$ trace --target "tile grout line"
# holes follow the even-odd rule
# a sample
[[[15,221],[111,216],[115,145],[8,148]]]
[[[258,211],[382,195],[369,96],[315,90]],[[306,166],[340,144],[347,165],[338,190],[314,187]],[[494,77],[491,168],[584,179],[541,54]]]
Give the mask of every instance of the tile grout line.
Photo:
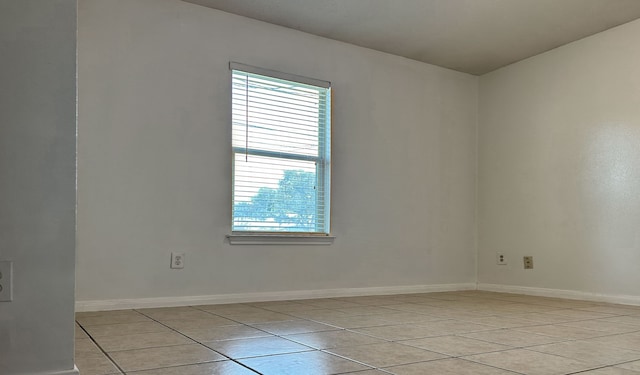
[[[152,317],[137,310],[138,309],[132,309],[135,311],[163,326],[196,343],[207,349],[219,354],[231,361],[245,368],[258,374],[262,375],[261,373],[245,365],[234,359],[207,346],[198,340],[196,340],[171,327]],[[218,362],[216,361],[208,361],[211,362]],[[173,367],[180,367],[178,366],[170,366]],[[219,315],[211,314],[217,316]],[[195,308],[193,309],[200,310]],[[188,306],[192,308],[194,307]],[[206,363],[208,362],[203,362]]]
[[[76,320],[76,322],[78,325],[85,333],[89,338],[107,358],[122,374],[126,374],[124,370],[103,348],[85,328],[83,325]]]

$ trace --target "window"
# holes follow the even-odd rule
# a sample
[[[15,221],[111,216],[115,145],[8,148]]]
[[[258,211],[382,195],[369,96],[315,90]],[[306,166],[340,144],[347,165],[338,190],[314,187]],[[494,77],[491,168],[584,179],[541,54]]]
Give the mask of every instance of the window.
[[[231,62],[232,78],[232,135],[233,157],[233,207],[232,228],[234,232],[250,232],[282,234],[329,234],[330,168],[330,86],[328,82],[281,73]]]

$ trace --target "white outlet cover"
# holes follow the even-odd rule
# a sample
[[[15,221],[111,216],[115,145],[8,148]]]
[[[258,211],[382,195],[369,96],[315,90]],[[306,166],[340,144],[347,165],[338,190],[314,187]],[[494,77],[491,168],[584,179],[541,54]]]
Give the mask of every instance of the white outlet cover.
[[[175,269],[183,269],[184,267],[184,263],[185,257],[184,253],[171,253],[171,261],[170,268]]]
[[[13,300],[13,287],[12,283],[13,275],[13,262],[7,261],[0,261],[0,302],[9,302]]]
[[[499,265],[507,265],[507,259],[506,255],[501,253],[497,253],[496,256],[496,264]]]

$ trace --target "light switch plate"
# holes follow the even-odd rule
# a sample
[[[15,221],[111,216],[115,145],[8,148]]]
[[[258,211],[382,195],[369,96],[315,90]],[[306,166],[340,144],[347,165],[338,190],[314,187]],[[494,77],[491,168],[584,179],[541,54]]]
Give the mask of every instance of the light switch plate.
[[[9,302],[13,300],[13,286],[12,282],[13,276],[13,262],[9,261],[0,261],[0,302]]]

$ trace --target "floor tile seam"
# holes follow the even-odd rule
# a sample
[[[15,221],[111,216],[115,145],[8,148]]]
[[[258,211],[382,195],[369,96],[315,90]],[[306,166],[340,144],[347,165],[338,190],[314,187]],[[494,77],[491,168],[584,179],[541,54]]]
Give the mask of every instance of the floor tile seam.
[[[281,334],[274,334],[259,328],[249,326],[267,334],[269,336],[258,337],[254,337],[255,339],[260,338],[270,337],[274,337],[286,340],[293,343],[304,346],[309,348],[311,350],[305,350],[301,352],[322,350],[319,348],[315,348],[311,346],[291,339],[285,336],[290,336],[302,334],[313,333],[317,332],[312,332],[293,334],[289,334],[285,335]],[[189,338],[195,341],[206,347],[215,351],[216,350],[206,345],[206,343],[210,343],[222,341],[233,341],[247,339],[253,339],[251,338],[241,338],[226,340],[210,340],[212,341],[202,340],[202,341]],[[323,331],[319,332],[327,332],[344,331],[344,329],[337,329],[339,330]],[[263,356],[269,356],[268,354]],[[230,356],[229,358],[233,360]]]
[[[640,327],[640,318],[639,321],[636,325],[636,323],[632,323],[620,322],[605,320],[608,322],[621,324],[633,326]],[[601,318],[604,320],[610,318]]]
[[[569,360],[575,361],[585,365],[590,366],[589,370],[593,367],[599,367],[603,365],[597,364],[592,364],[578,359],[565,356],[559,354],[543,352],[532,350],[530,346],[525,348],[519,348],[508,350],[504,350],[506,351],[519,350],[523,350],[539,354],[543,354]],[[481,354],[477,354],[479,355],[483,354],[482,352]],[[588,371],[586,370],[581,370],[584,371]],[[474,355],[470,355],[468,356],[472,356]]]
[[[149,369],[134,370],[127,372],[123,372],[124,375],[132,375],[138,372],[142,372],[152,370],[176,369],[183,367],[194,366],[204,365],[212,363],[227,361],[228,360],[222,360],[218,361],[213,361],[201,362],[189,364],[184,364],[167,366]],[[244,367],[258,374],[262,374],[256,370],[243,366]]]
[[[93,336],[96,341],[101,340],[105,341],[104,340],[108,338],[114,337],[123,338],[127,336],[153,335],[168,334],[170,334],[174,332],[166,331],[157,331],[155,332],[143,332],[129,333],[110,335],[104,335],[106,336],[98,335],[97,338],[94,334]],[[167,346],[171,346],[173,345],[169,345]],[[164,325],[163,328],[165,328]]]
[[[503,368],[488,364],[459,357],[451,357],[447,358],[437,359],[429,361],[423,361],[426,362],[431,362],[443,360],[448,360],[453,359],[460,360],[485,366],[504,371],[506,371],[515,375],[527,375],[527,374],[520,372]],[[402,365],[398,365],[400,366],[392,366],[381,368],[383,369],[387,369],[385,370],[390,371],[392,370],[388,370],[394,367],[404,366]],[[422,362],[417,362],[420,363]]]
[[[241,323],[245,325],[278,337],[285,338],[281,336],[300,335],[307,333],[326,332],[346,330],[343,328],[329,324],[320,322],[314,320],[301,318],[297,318],[292,320],[286,320],[270,322],[248,323]],[[278,334],[269,332],[262,328],[253,326],[259,324],[263,324],[283,322],[290,322],[294,321],[300,321],[312,323],[315,323],[338,328],[324,331],[319,331],[305,332],[285,334]]]
[[[291,341],[297,343],[299,342],[297,342],[287,338],[284,336],[289,336],[305,334],[311,334],[319,332],[327,332],[342,331],[346,329],[340,329],[323,331],[309,332],[298,333],[292,334],[277,334],[271,333],[265,330],[258,327],[256,327],[250,326],[253,328],[257,329],[270,335]]]
[[[381,301],[379,300],[377,301],[362,302],[358,301],[346,301],[349,302],[354,303],[365,306],[381,306],[397,304],[397,302],[392,300],[385,301]]]
[[[317,330],[304,332],[290,333],[276,333],[270,332],[263,328],[252,326],[254,325],[248,324],[251,328],[254,328],[270,334],[270,335],[279,336],[293,335],[300,334],[318,333],[325,332],[337,331],[341,330],[345,330],[347,328],[344,328],[327,324],[325,323],[321,323],[328,326],[330,329]],[[259,323],[257,324],[261,324],[263,323]]]
[[[586,318],[584,318],[584,320],[595,319],[614,318],[619,316],[618,315],[610,314],[604,314],[606,316],[601,316]],[[557,310],[552,310],[554,311],[544,312],[546,313],[559,316],[570,317],[569,315],[560,314]],[[561,309],[561,311],[566,310],[585,313],[583,311],[573,309]],[[601,314],[603,313],[595,313],[597,314]]]
[[[433,312],[426,312],[419,310],[403,308],[393,308],[395,309],[390,309],[389,313],[397,312],[410,313],[418,314],[433,317],[440,317],[443,315],[434,315]]]
[[[90,327],[99,326],[112,325],[119,324],[123,324],[142,323],[150,321],[148,320],[140,320],[128,322],[109,323],[91,324],[83,323],[80,321],[76,319],[75,321],[79,324],[82,324],[83,326]]]
[[[511,344],[509,344],[493,341],[486,339],[482,338],[465,336],[467,334],[465,333],[455,334],[465,338],[473,339],[486,342],[488,343],[504,345],[512,346],[513,349],[522,349],[534,346],[553,344],[563,342],[579,341],[580,340],[572,339],[560,339],[560,340],[549,343],[544,344],[522,345],[515,346]],[[558,338],[554,337],[552,338],[556,339]],[[550,337],[548,336],[543,336],[546,337]]]
[[[131,333],[117,334],[101,335],[103,334],[97,335],[93,334],[92,337],[94,337],[97,341],[97,339],[101,339],[109,337],[117,337],[133,335],[140,334],[144,334],[163,333],[169,333],[166,331],[152,331],[150,332],[145,332]],[[163,328],[165,328],[164,325]]]
[[[598,323],[610,323],[619,324],[623,326],[633,327],[635,332],[636,331],[640,331],[640,325],[637,325],[625,323],[621,323],[606,321],[599,322],[600,319],[601,321],[601,317],[596,319],[588,319],[576,321],[571,321],[567,322],[557,323],[559,325],[565,325],[571,323],[581,323],[591,321]]]
[[[486,324],[487,328],[475,329],[459,331],[449,331],[446,329],[444,329],[439,332],[436,332],[438,336],[452,335],[461,334],[467,334],[498,330],[501,329],[509,329],[492,326],[487,325]],[[351,328],[352,330],[359,329],[375,328],[399,326],[412,325],[423,328],[431,329],[435,331],[438,331],[438,329],[428,325],[431,321],[429,322],[408,323],[404,324],[393,324],[380,326]],[[436,321],[435,322],[440,323],[443,321]],[[481,325],[483,324],[475,323]],[[428,335],[424,337],[429,337]]]
[[[560,307],[552,305],[550,305],[542,303],[533,302],[531,303],[526,303],[528,304],[536,306],[540,306],[551,307],[559,309],[565,309],[565,307]],[[585,307],[569,307],[569,309],[578,309],[583,308]],[[597,306],[598,305],[594,305],[590,307]]]
[[[229,319],[228,316],[251,316],[255,315],[259,316],[266,313],[283,315],[291,317],[293,317],[294,316],[289,313],[279,312],[268,310],[263,310],[265,311],[255,312],[239,312],[221,313],[219,312],[215,314],[221,317]]]
[[[366,313],[359,313],[351,314],[347,312],[336,310],[328,309],[336,312],[344,314],[344,316],[340,316],[346,318],[359,317],[374,316],[378,316],[392,314],[397,313],[402,310],[395,310],[389,309],[389,311],[382,312]],[[423,313],[418,313],[418,314],[423,315],[428,315]],[[409,312],[407,311],[402,311],[405,312]]]
[[[352,362],[368,367],[368,369],[362,370],[357,370],[360,371],[364,371],[379,370],[380,368],[367,363],[334,353],[328,352],[328,350],[333,349],[331,348],[327,348],[329,349],[323,349],[319,350],[320,352],[333,356]],[[351,372],[346,372],[344,373],[348,374]]]
[[[587,372],[601,369],[605,369],[610,367],[614,367],[611,365],[603,365],[605,366],[600,366],[593,368],[585,370],[581,370],[577,372],[573,372],[565,374],[566,375],[573,375],[582,374]]]
[[[596,336],[592,338],[594,338],[610,336],[616,335],[629,334],[633,334],[640,333],[640,329],[636,330],[630,331],[624,331],[618,332],[608,333],[602,336]],[[569,327],[576,328],[578,327],[569,326]],[[600,332],[607,332],[605,331],[597,331]]]
[[[346,346],[342,346],[321,348],[317,348],[310,345],[302,343],[303,342],[296,341],[291,338],[285,337],[288,336],[301,335],[305,333],[300,334],[286,335],[277,335],[277,337],[291,341],[295,343],[313,348],[315,350],[319,350],[334,349],[344,347],[348,347]],[[392,341],[378,337],[363,334],[356,332],[351,331],[344,329],[333,331],[323,331],[326,332],[335,332],[342,331],[359,334],[365,336],[381,340],[388,343]],[[375,342],[367,344],[352,345],[347,346],[354,346],[366,345],[379,344],[382,342]],[[309,333],[314,333],[313,331]]]
[[[103,354],[111,363],[114,366],[123,374],[125,374],[125,372],[123,368],[104,350],[100,344],[96,342],[96,341],[86,330],[82,325],[78,323],[80,327],[85,333],[93,343]]]
[[[194,342],[180,344],[160,345],[146,346],[144,347],[134,348],[115,350],[111,350],[105,351],[108,353],[121,353],[125,352],[138,351],[148,349],[150,349],[167,348],[185,346],[190,345],[195,345],[200,344],[200,343],[193,339],[189,338],[189,339]],[[216,362],[214,361],[209,361],[212,362]]]
[[[420,363],[452,358],[451,356],[446,356],[443,358],[437,358],[419,361],[405,363],[401,364],[385,366],[375,366],[372,364],[361,361],[342,355],[335,353],[329,352],[327,351],[331,349],[322,349],[320,351],[334,356],[364,365],[371,368],[368,370],[376,370],[389,371],[383,369],[387,368],[413,364]],[[436,354],[441,354],[440,352]],[[365,369],[361,371],[366,371]],[[336,349],[338,348],[333,348]]]
[[[216,314],[211,312],[205,311],[203,309],[203,311],[220,318],[229,320],[234,322],[237,324],[228,324],[231,325],[236,325],[240,324],[241,325],[256,324],[267,323],[276,322],[278,321],[258,322],[242,322],[233,318]],[[285,320],[288,321],[299,320],[303,318],[297,317],[289,314],[279,313],[281,314],[290,316],[293,319],[289,320]],[[238,315],[242,315],[240,314],[235,314]],[[176,320],[180,320],[178,319],[173,319]],[[269,311],[267,312],[271,312],[273,311]],[[160,322],[161,324],[161,321],[157,321]],[[167,319],[170,320],[172,319]]]
[[[555,353],[551,353],[538,350],[534,349],[539,346],[554,345],[552,344],[541,344],[543,345],[538,345],[531,347],[523,348],[526,350],[533,351],[539,353],[551,355],[564,358],[578,361],[583,362],[585,361],[579,359],[570,357],[566,355],[563,355]],[[615,366],[621,364],[633,362],[640,360],[640,351],[636,351],[631,349],[625,349],[627,350],[634,351],[638,353],[638,357],[634,359],[627,360],[620,362],[608,364],[593,364],[596,366],[602,366],[606,367],[611,366]],[[579,339],[575,341],[580,341]]]
[[[189,363],[168,366],[154,367],[136,369],[127,371],[123,371],[123,374],[128,375],[137,372],[141,372],[155,370],[160,370],[170,368],[182,367],[198,365],[203,365],[213,363],[217,363],[227,361],[225,358],[224,360],[206,360]],[[255,370],[250,369],[253,371]]]
[[[578,323],[588,321],[597,320],[601,318],[587,318],[585,319],[574,319],[557,322],[537,322],[535,323],[540,323],[540,325],[555,325],[571,323]],[[526,318],[521,318],[508,316],[504,318],[519,319],[525,319],[526,321]],[[498,316],[496,317],[501,317],[499,316]]]
[[[225,319],[231,319],[219,313],[217,313],[207,310],[204,310],[195,306],[190,306],[197,310]],[[270,310],[264,308],[251,306],[251,307],[258,308],[264,310],[264,312],[276,313],[291,316],[290,314],[282,312]],[[235,313],[232,315],[242,315],[242,313]]]
[[[560,341],[567,341],[584,340],[594,338],[606,337],[611,335],[597,336],[582,338],[574,338],[566,337],[552,336],[552,335],[533,332],[524,331],[513,328],[503,328],[503,330],[515,331],[522,334],[540,336],[544,338],[560,339]],[[488,332],[486,331],[474,331],[476,332],[471,332],[459,333],[462,334],[469,334],[473,333]],[[599,330],[595,332],[600,332]],[[612,334],[613,336],[617,334]]]
[[[394,325],[394,324],[374,325],[373,326],[353,327],[344,327],[336,325],[331,323],[319,321],[312,321],[314,322],[326,325],[333,327],[335,327],[342,330],[348,330],[361,329],[368,328],[381,327],[385,327]]]
[[[482,324],[494,327],[497,329],[515,329],[520,328],[533,327],[549,325],[557,325],[554,323],[548,323],[532,322],[533,324],[528,325],[530,324],[519,326],[508,327],[498,326],[493,326],[492,324],[486,323],[477,322],[468,320],[460,319],[462,321],[470,323],[478,324]],[[498,316],[496,316],[496,318],[501,318]]]
[[[624,313],[612,313],[610,312],[606,313],[598,311],[587,310],[581,309],[578,308],[573,310],[584,312],[606,314],[610,314],[614,316],[612,317],[619,316],[638,316],[640,313],[640,312]]]
[[[624,333],[618,333],[610,335],[605,336],[601,336],[590,338],[586,338],[582,340],[595,340],[593,341],[610,338],[616,336],[627,336],[632,335],[640,340],[640,332],[626,332]],[[640,351],[640,349],[629,349],[632,350]]]
[[[235,341],[249,339],[255,339],[264,338],[275,337],[275,335],[267,333],[266,335],[262,336],[257,336],[239,337],[227,339],[207,340],[199,339],[192,337],[187,334],[185,334],[186,336],[195,341],[205,343],[210,343],[228,341]]]
[[[255,372],[253,369],[243,364],[228,356],[223,353],[221,353],[205,345],[201,342],[185,335],[183,333],[168,326],[159,321],[149,318],[157,322],[158,323],[188,339],[193,341],[201,346],[218,354],[233,362],[234,362],[243,367]],[[215,361],[211,361],[201,362],[202,363],[217,362],[221,360]]]
[[[205,327],[207,328],[202,327],[193,329],[194,328],[175,328],[171,327],[170,323],[166,323],[162,321],[161,321],[156,322],[163,325],[163,326],[175,331],[181,332],[186,331],[190,331],[199,330],[197,331],[206,330],[220,328],[224,328],[241,326],[245,325],[247,325],[239,322],[234,322],[230,324],[217,325],[211,326]]]
[[[268,311],[272,312],[285,314],[289,314],[297,312],[312,311],[319,310],[323,310],[320,308],[311,308],[307,309],[302,309],[290,311],[275,310],[267,309]]]
[[[361,329],[362,328],[358,328],[354,329],[344,329],[352,333],[363,335],[377,339],[383,340],[388,342],[392,342],[399,341],[399,339],[392,339],[374,335],[369,333],[361,332],[357,331],[357,329]],[[377,327],[372,327],[375,328]]]
[[[375,336],[371,334],[355,331],[348,329],[347,330],[355,333],[373,337],[379,339],[391,342],[395,342],[421,339],[442,337],[447,336],[456,336],[463,337],[471,339],[476,339],[474,338],[462,336],[464,334],[482,332],[484,331],[462,332],[455,333],[447,332],[443,332],[432,335],[426,336],[422,336],[407,338],[402,338],[394,339],[384,338],[379,336]],[[496,344],[493,342],[478,339],[475,340],[483,341]]]
[[[202,306],[200,305],[195,305],[193,306],[188,306],[197,310],[223,318],[227,318],[225,316],[221,315],[218,313],[208,310],[206,310],[197,306]],[[247,305],[248,306],[250,307],[260,309],[265,311],[263,312],[272,312],[281,313],[286,315],[290,315],[285,313],[284,313],[267,309],[265,308]],[[203,305],[206,306],[217,306],[215,305]],[[221,304],[220,306],[224,305],[225,304]]]
[[[467,354],[456,355],[448,353],[444,353],[444,352],[433,349],[427,349],[407,344],[403,344],[402,342],[395,342],[395,343],[403,345],[428,351],[444,355],[451,358],[455,358],[462,359],[462,357],[481,354],[495,353],[500,352],[516,349],[518,348],[510,347],[501,349],[485,351],[477,353]],[[498,344],[501,345],[506,345],[504,344]]]
[[[607,334],[602,331],[590,330],[592,329],[578,328],[580,329],[589,330],[587,331],[592,331],[595,333],[603,333],[602,335],[598,335],[585,337],[578,337],[570,338],[577,340],[595,338],[611,336],[617,334]],[[513,330],[521,333],[534,334],[542,336],[550,337],[555,338],[561,338],[563,337],[555,336],[545,333],[532,332],[524,330],[519,329],[520,327],[517,328],[514,328]],[[573,327],[569,326],[568,328],[575,328],[577,327]],[[523,328],[527,328],[529,327],[525,327]]]
[[[523,375],[527,375],[526,373],[522,373],[518,371],[511,369],[500,367],[479,361],[480,360],[475,360],[471,358],[460,357],[457,359],[466,360],[475,363],[499,369],[505,371],[513,372],[514,373]],[[592,371],[593,369],[600,368],[600,366],[590,366],[586,368],[579,370],[576,372],[563,373],[563,375],[567,375],[572,374],[589,371]],[[525,350],[527,349],[518,348],[518,350]],[[555,356],[560,358],[569,359],[559,356]],[[544,354],[549,354],[547,353],[541,353]],[[552,353],[548,355],[553,355]],[[474,355],[470,355],[470,357]],[[575,361],[575,359],[571,359]],[[577,361],[580,362],[582,361]]]
[[[352,313],[343,311],[343,309],[338,309],[334,311],[337,311],[345,314],[349,317],[365,316],[386,315],[391,313],[395,313],[399,310],[390,309],[386,309],[389,311],[380,312],[378,312]]]
[[[626,326],[630,326],[636,328],[640,330],[640,317],[638,320],[638,324],[633,323],[629,323],[612,321],[609,320],[607,320],[611,318],[597,318],[593,319],[587,319],[589,320],[598,321],[602,321],[606,323],[613,323],[622,325]]]
[[[324,329],[317,331],[307,331],[303,332],[287,333],[278,333],[270,332],[265,329],[258,328],[256,327],[251,327],[258,329],[271,335],[283,338],[285,338],[284,336],[302,335],[316,333],[332,332],[339,331],[345,331],[346,329],[347,328],[343,328],[334,326],[328,326],[332,328],[330,329]]]
[[[303,334],[309,334],[321,332],[325,332],[342,331],[347,329],[342,328],[334,329],[332,330],[320,331],[304,332],[292,334],[278,334],[269,332],[262,328],[251,325],[251,323],[241,323],[242,325],[259,330],[260,331],[266,333],[271,336],[282,338],[291,341],[296,342],[283,336],[289,336]],[[228,341],[226,340],[212,340],[215,341]],[[255,324],[266,324],[264,323],[252,323]],[[273,322],[266,322],[269,323],[275,323]],[[243,338],[238,338],[241,339]]]
[[[618,366],[623,365],[629,363],[637,362],[639,361],[637,358],[636,360],[632,360],[626,361],[613,365],[614,366]],[[628,350],[633,350],[631,349],[630,349]],[[636,371],[634,370],[633,370],[631,371]]]
[[[343,327],[330,323],[319,320],[314,320],[308,319],[308,321],[309,321],[322,324],[340,328],[341,329],[351,330],[358,329],[372,328],[379,327],[387,327],[391,326],[406,325],[415,324],[426,323],[424,322],[411,322],[397,323],[389,322],[389,324],[376,325],[357,327]],[[432,322],[437,322],[442,320],[436,320]]]
[[[258,358],[264,358],[268,357],[281,356],[285,355],[303,353],[320,352],[322,350],[309,347],[308,349],[302,350],[296,350],[289,352],[268,354],[254,355],[239,357],[231,360],[234,362],[239,363],[240,360],[244,360]],[[245,365],[242,366],[254,371],[259,371]]]
[[[607,344],[615,348],[627,350],[636,350],[627,346],[622,346],[614,344],[609,343]],[[590,339],[586,339],[584,340],[588,340]],[[598,339],[597,337],[596,339]]]
[[[320,349],[317,350],[325,351],[330,350],[347,348],[362,347],[377,345],[388,344],[400,344],[400,343],[393,341],[386,341],[382,342],[377,342],[362,344],[351,345],[343,346],[332,347]],[[419,348],[417,348],[423,350],[428,351],[430,350]],[[409,345],[404,345],[407,346]]]

